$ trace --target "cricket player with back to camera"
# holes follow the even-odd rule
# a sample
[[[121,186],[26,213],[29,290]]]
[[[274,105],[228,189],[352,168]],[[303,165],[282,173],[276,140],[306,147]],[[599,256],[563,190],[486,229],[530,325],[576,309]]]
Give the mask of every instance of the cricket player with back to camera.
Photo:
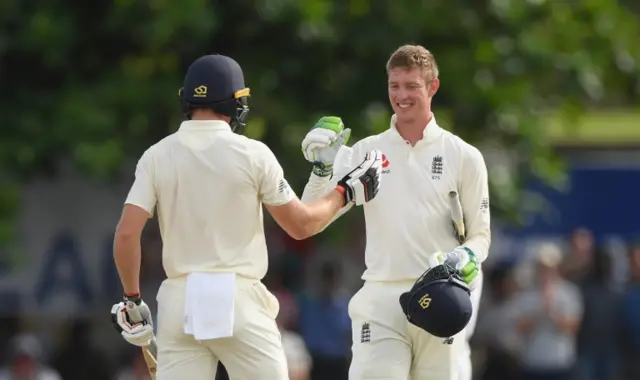
[[[349,373],[349,380],[451,380],[470,379],[470,360],[465,328],[471,319],[471,291],[476,310],[479,297],[474,289],[481,280],[480,264],[487,256],[490,244],[490,218],[487,170],[481,151],[439,126],[431,110],[431,102],[439,87],[438,69],[433,55],[422,46],[405,45],[397,49],[387,62],[389,100],[394,112],[388,130],[355,143],[351,148],[346,146],[350,133],[338,117],[322,117],[302,141],[304,157],[314,166],[302,197],[303,202],[312,202],[325,195],[363,152],[375,148],[383,152],[383,175],[385,184],[375,200],[365,205],[366,239],[364,285],[352,298],[349,305],[353,334],[353,357]],[[451,199],[458,200],[464,213],[465,234],[461,239],[452,232]],[[351,207],[346,205],[340,212],[339,217]]]
[[[146,222],[156,208],[163,242],[163,266],[167,276],[158,291],[157,344],[157,380],[215,379],[218,361],[222,362],[232,380],[284,380],[288,378],[285,356],[275,319],[279,308],[278,302],[261,282],[267,270],[268,259],[263,226],[262,204],[279,224],[294,239],[304,239],[319,232],[347,204],[361,205],[374,199],[378,191],[382,154],[374,150],[362,154],[363,159],[337,183],[333,190],[311,203],[303,204],[290,188],[275,156],[265,144],[233,132],[246,124],[249,94],[240,66],[231,58],[221,55],[208,55],[198,59],[189,67],[180,96],[186,119],[178,130],[148,149],[138,161],[134,182],[127,197],[115,235],[114,258],[124,290],[123,301],[114,305],[111,312],[114,325],[128,343],[144,347],[154,339],[151,314],[139,291],[139,274],[141,262],[140,237]]]

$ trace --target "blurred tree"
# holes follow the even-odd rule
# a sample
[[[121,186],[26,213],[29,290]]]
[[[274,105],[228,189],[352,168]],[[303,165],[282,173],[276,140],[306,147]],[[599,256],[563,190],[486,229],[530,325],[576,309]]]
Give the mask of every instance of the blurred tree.
[[[533,175],[558,186],[562,179],[562,166],[545,140],[543,113],[551,111],[571,125],[589,104],[623,104],[637,98],[640,54],[638,19],[615,0],[556,1],[484,0],[469,1],[457,0],[255,0],[251,1],[155,0],[144,2],[128,0],[86,2],[58,0],[0,1],[0,78],[4,92],[0,110],[3,119],[0,134],[0,213],[4,221],[0,226],[0,238],[11,236],[11,217],[18,206],[19,184],[35,175],[55,175],[57,160],[69,158],[89,176],[111,179],[126,162],[176,128],[181,119],[176,93],[188,64],[200,55],[217,52],[235,57],[244,68],[248,85],[252,88],[252,115],[246,134],[265,141],[278,154],[292,183],[300,190],[310,169],[299,153],[299,143],[308,127],[322,114],[339,114],[354,131],[354,140],[387,128],[391,110],[386,104],[386,74],[383,68],[390,53],[402,43],[419,43],[433,51],[440,66],[442,86],[435,100],[440,123],[471,142],[503,149],[512,166],[490,165],[493,207],[498,214],[514,216],[519,204],[533,204],[521,190],[523,181]]]

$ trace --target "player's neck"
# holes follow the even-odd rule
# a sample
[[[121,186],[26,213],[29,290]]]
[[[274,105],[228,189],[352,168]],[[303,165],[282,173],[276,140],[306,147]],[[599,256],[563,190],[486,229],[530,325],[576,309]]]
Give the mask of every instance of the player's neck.
[[[191,116],[191,120],[198,121],[223,121],[230,124],[231,118],[227,116],[219,114],[207,109],[198,109],[193,112]]]
[[[423,138],[425,129],[433,117],[431,113],[429,112],[428,116],[418,119],[408,123],[406,122],[396,122],[396,128],[398,132],[403,139],[407,141],[413,146],[419,141]]]

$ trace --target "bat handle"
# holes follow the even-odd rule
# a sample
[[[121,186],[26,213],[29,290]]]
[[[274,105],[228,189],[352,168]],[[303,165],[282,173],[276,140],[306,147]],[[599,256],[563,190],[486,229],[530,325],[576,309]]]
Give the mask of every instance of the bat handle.
[[[143,319],[138,309],[134,303],[132,302],[127,302],[126,305],[127,313],[132,322],[137,323],[137,322],[141,322]]]
[[[155,358],[157,358],[157,347],[156,338],[154,337],[150,342],[148,346],[146,346],[146,347]]]
[[[131,321],[135,323],[140,322],[143,320],[143,319],[138,309],[131,303],[127,303],[126,308],[127,306],[127,312]],[[157,348],[155,336],[151,341],[149,345],[147,347],[154,355],[155,356],[157,352]]]

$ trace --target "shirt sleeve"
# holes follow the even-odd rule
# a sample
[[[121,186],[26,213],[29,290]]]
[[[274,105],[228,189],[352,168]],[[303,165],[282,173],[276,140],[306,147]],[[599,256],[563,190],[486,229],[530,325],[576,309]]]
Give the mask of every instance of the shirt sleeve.
[[[339,180],[348,173],[350,167],[353,155],[353,149],[346,146],[341,146],[337,153],[334,162],[334,170],[332,176],[320,177],[312,172],[305,187],[301,198],[304,203],[308,203],[320,198],[335,188]]]
[[[460,197],[466,225],[466,240],[463,246],[473,251],[476,255],[479,262],[483,262],[487,257],[491,242],[490,219],[489,198],[488,177],[486,165],[483,157],[480,151],[472,146],[466,153],[463,159],[461,173]]]
[[[320,177],[312,172],[302,194],[301,200],[305,203],[309,203],[327,194],[337,186],[338,181],[348,173],[352,168],[352,163],[355,149],[357,149],[357,144],[352,148],[345,146],[340,147],[334,161],[334,169],[332,177]],[[341,209],[330,222],[329,225],[350,209],[354,205],[350,203]]]
[[[292,190],[284,176],[283,170],[277,159],[271,150],[265,145],[260,142],[257,167],[256,179],[259,195],[263,204],[274,206],[278,206],[286,204],[297,197],[294,191]]]
[[[129,204],[137,206],[145,210],[151,215],[153,215],[157,200],[157,197],[155,185],[155,174],[152,155],[150,150],[147,150],[138,161],[135,172],[135,179],[126,199],[125,204]]]

